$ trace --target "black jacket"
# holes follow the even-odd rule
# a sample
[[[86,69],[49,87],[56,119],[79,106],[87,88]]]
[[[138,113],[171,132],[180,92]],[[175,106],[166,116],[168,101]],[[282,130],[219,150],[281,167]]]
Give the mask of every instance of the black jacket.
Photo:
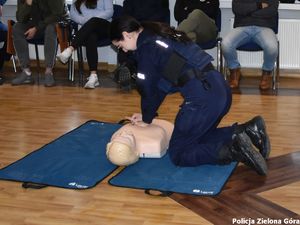
[[[253,0],[233,0],[232,3],[232,10],[235,16],[234,25],[234,27],[250,26],[252,25],[264,27],[275,28],[277,24],[278,10],[279,1],[277,0],[265,0],[263,1],[269,5],[269,6],[265,8],[261,8],[261,1]]]
[[[123,5],[124,14],[129,15],[140,21],[151,21],[164,22],[170,24],[169,0],[124,0]]]
[[[215,20],[216,18],[219,7],[219,0],[202,0],[204,1],[196,0],[176,0],[175,6],[174,9],[174,16],[178,23],[187,18],[188,14],[192,12],[193,10],[198,9],[202,10],[205,13],[211,18]]]

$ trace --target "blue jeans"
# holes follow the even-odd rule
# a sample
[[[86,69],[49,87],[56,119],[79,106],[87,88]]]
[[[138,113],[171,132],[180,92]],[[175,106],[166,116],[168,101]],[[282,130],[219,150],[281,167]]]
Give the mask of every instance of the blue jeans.
[[[263,50],[263,60],[264,60],[263,64],[262,69],[268,71],[272,71],[278,54],[278,46],[277,39],[276,35],[272,29],[264,27],[254,26],[247,26],[243,27],[238,27],[233,29],[223,38],[222,43],[222,49],[227,65],[229,69],[235,69],[240,67],[240,64],[238,60],[237,53],[237,47],[238,47],[249,42],[254,42],[260,46]]]

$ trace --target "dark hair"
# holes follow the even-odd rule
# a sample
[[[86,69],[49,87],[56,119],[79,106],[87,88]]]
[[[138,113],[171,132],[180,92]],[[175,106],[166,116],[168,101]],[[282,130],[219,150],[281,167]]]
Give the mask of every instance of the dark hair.
[[[80,7],[83,3],[85,4],[87,8],[91,9],[95,9],[97,6],[97,0],[76,0],[74,4],[75,4],[75,7],[77,11],[81,14],[82,14],[81,9],[80,11]]]
[[[151,32],[156,35],[167,38],[177,41],[186,43],[191,41],[184,32],[178,31],[177,29],[176,31],[174,27],[171,27],[167,24],[159,22],[145,22],[139,23],[137,20],[130,16],[122,16],[112,21],[111,26],[111,30],[110,34],[111,40],[118,41],[123,40],[124,36],[123,38],[122,32],[126,32],[130,33],[131,32],[138,31],[143,28]]]

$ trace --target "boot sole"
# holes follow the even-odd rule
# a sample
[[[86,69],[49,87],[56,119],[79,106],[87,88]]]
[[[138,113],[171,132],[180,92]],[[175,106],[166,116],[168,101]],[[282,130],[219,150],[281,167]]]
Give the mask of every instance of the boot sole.
[[[242,143],[240,143],[244,145],[245,152],[244,150],[243,153],[245,156],[247,160],[247,161],[244,162],[244,164],[255,170],[259,175],[266,175],[268,170],[267,165],[265,160],[260,153],[253,148],[252,144],[250,144],[251,142],[250,138],[248,136],[244,137],[243,138],[240,134],[238,138],[242,139]]]
[[[266,125],[264,119],[260,116],[256,116],[254,119],[259,128],[259,130],[262,130],[265,135],[265,139],[263,141],[263,149],[259,149],[259,150],[261,154],[264,158],[264,159],[268,159],[271,151],[271,147],[269,137],[266,130]],[[255,145],[257,148],[259,147]]]

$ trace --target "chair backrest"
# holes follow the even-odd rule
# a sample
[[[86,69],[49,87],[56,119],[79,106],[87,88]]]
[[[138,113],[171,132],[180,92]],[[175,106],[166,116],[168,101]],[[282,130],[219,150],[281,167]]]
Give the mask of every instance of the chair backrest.
[[[215,19],[215,23],[218,29],[218,32],[221,32],[222,21],[222,17],[221,10],[219,7],[216,18]]]
[[[121,17],[123,13],[123,7],[120,5],[114,4],[113,7],[114,11],[112,19],[115,19]]]

